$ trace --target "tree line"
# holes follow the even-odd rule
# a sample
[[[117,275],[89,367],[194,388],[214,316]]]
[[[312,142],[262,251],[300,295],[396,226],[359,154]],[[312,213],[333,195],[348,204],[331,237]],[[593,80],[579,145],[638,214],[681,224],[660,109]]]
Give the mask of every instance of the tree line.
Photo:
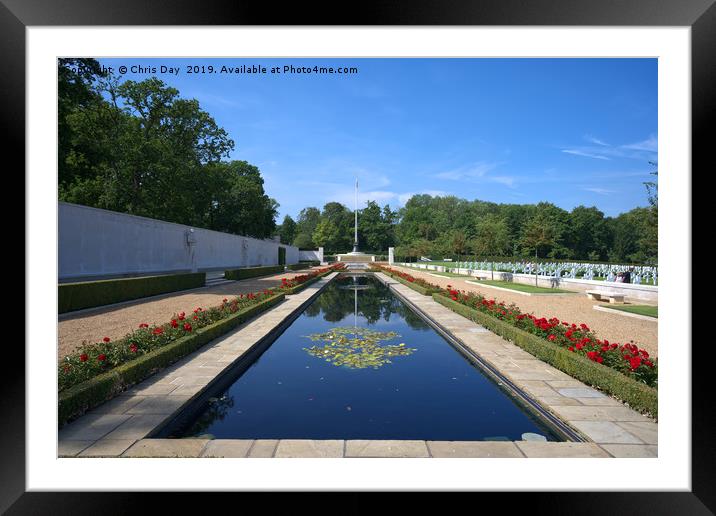
[[[478,200],[467,200],[452,196],[415,195],[400,210],[394,211],[387,205],[382,208],[370,200],[364,209],[359,210],[359,239],[362,250],[385,253],[388,247],[396,246],[396,254],[405,258],[430,257],[434,259],[463,257],[542,258],[641,263],[655,263],[658,256],[656,182],[649,182],[650,205],[633,209],[616,217],[607,217],[596,207],[577,206],[569,212],[548,202],[533,204],[500,204]],[[303,208],[296,221],[287,215],[278,229],[282,241],[303,248],[323,247],[328,253],[345,252],[351,249],[353,240],[353,212],[341,204],[333,202],[325,205],[322,211],[315,207]]]
[[[59,59],[58,67],[58,200],[210,229],[262,238],[275,235],[278,202],[266,195],[259,169],[245,161],[227,160],[236,144],[207,112],[200,108],[198,100],[181,98],[178,91],[154,77],[139,82],[128,80],[123,82],[105,71],[95,59]]]

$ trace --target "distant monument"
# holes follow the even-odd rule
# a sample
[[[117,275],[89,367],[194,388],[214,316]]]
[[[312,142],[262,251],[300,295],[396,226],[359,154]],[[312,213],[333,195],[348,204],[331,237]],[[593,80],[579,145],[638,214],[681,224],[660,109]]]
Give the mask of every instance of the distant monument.
[[[358,232],[358,209],[357,205],[358,185],[358,180],[356,177],[355,190],[355,196],[354,215],[355,219],[354,224],[354,243],[352,252],[337,255],[338,261],[347,263],[349,268],[366,268],[365,264],[375,261],[375,255],[368,255],[359,251]]]

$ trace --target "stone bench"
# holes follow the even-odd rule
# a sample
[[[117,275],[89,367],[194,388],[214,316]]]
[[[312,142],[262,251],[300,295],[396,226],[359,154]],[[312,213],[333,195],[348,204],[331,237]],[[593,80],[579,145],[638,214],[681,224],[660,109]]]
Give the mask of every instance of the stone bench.
[[[609,303],[618,304],[623,304],[625,295],[621,294],[617,294],[605,292],[591,290],[586,292],[589,299],[600,301],[608,299]]]

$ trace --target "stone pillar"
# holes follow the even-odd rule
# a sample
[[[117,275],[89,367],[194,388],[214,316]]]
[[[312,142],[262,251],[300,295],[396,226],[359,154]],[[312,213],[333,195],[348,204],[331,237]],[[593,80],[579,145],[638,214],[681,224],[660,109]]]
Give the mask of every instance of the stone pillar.
[[[319,247],[318,250],[318,258],[321,264],[325,264],[324,257],[324,249],[323,247]]]
[[[390,265],[393,265],[394,261],[394,247],[389,247],[388,249],[389,257],[388,255],[388,260]]]

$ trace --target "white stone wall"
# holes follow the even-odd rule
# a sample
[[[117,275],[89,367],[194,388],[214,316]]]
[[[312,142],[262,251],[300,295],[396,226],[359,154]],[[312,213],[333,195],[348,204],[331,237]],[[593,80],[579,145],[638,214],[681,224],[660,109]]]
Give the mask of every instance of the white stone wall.
[[[286,264],[299,263],[299,248],[280,244],[273,240],[262,240],[203,229],[68,203],[58,202],[58,279],[184,271],[216,270],[239,267],[278,264],[278,246],[286,247]],[[192,228],[193,236],[188,238],[187,234]],[[194,241],[193,245],[188,244],[189,239]]]
[[[324,263],[324,256],[323,247],[321,247],[316,250],[299,250],[299,260],[304,261],[313,261],[317,260],[322,263]]]

